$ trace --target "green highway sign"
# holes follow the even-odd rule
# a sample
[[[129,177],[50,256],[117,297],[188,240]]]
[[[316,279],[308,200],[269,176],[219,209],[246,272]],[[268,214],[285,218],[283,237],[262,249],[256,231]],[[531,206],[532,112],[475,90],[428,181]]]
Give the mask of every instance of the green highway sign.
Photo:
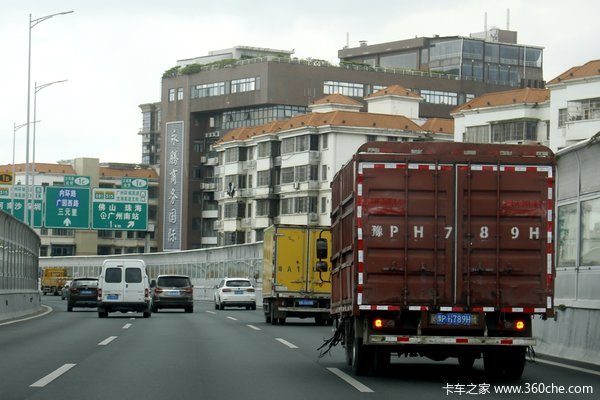
[[[13,186],[4,186],[0,187],[0,210],[4,211],[12,215],[21,221],[25,221],[25,186],[21,185],[17,185]],[[43,187],[38,185],[39,186],[29,187],[30,195],[30,202],[33,197],[34,217],[34,227],[38,228],[42,227]],[[29,222],[31,215],[31,205],[30,203],[27,218]]]
[[[148,191],[145,189],[123,189],[93,188],[92,205],[92,228],[104,230],[127,230],[146,231],[148,218]]]
[[[89,229],[90,223],[89,209],[90,203],[90,189],[86,187],[56,187],[52,186],[46,188],[45,219],[45,227],[50,228]]]
[[[91,180],[89,176],[70,175],[65,175],[64,178],[64,186],[67,187],[89,187],[91,182]]]
[[[147,189],[148,187],[148,180],[144,178],[136,178],[124,177],[122,178],[121,179],[121,188],[124,189]]]

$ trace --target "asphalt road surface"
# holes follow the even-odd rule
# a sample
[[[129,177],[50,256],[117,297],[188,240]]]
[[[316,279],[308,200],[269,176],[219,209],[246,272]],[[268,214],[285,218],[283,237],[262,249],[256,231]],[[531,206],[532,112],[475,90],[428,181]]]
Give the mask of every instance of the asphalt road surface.
[[[76,308],[71,314],[66,311],[66,302],[55,296],[45,296],[42,301],[51,311],[39,317],[10,323],[0,323],[0,400],[44,399],[111,400],[159,400],[216,399],[239,400],[270,399],[295,400],[409,399],[470,398],[475,395],[481,399],[534,398],[553,399],[600,399],[600,369],[582,365],[565,365],[563,361],[543,359],[528,363],[521,381],[491,382],[485,378],[481,360],[476,361],[473,371],[463,372],[454,358],[440,363],[421,358],[393,358],[391,367],[382,375],[375,377],[355,377],[345,362],[340,346],[321,359],[317,349],[332,333],[332,327],[315,325],[313,321],[289,318],[284,326],[265,324],[261,308],[255,311],[240,309],[215,310],[212,303],[196,302],[194,313],[188,314],[180,310],[162,310],[146,320],[139,314],[110,314],[109,318],[99,319],[95,309]],[[559,393],[563,391],[580,392],[580,394]]]

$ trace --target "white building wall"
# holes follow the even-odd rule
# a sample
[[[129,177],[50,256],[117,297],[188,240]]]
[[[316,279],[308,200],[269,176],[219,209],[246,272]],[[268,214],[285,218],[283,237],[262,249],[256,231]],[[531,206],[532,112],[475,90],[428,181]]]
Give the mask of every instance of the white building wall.
[[[561,109],[568,108],[568,101],[578,101],[586,99],[600,98],[600,76],[596,76],[583,79],[569,80],[562,83],[548,86],[551,92],[550,117],[550,148],[555,151],[575,143],[589,138],[600,131],[600,115],[595,119],[567,121],[563,127],[558,127],[559,111]]]
[[[386,96],[384,97],[367,99],[368,103],[368,112],[372,113],[394,115],[403,115],[410,119],[415,119],[419,117],[419,99],[400,98],[398,97]]]

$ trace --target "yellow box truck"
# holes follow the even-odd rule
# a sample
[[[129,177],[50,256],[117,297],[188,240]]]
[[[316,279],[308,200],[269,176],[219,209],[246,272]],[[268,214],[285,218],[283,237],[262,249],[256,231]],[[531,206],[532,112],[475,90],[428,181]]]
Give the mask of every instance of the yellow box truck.
[[[285,323],[287,317],[314,318],[317,325],[323,325],[331,322],[330,313],[331,283],[330,275],[331,267],[329,259],[330,250],[326,247],[331,243],[329,227],[284,225],[272,225],[264,231],[263,302],[263,308],[266,322],[274,325]],[[320,243],[322,248],[318,248]]]
[[[62,288],[69,278],[67,272],[67,268],[61,267],[48,267],[42,269],[41,274],[41,290],[43,293],[43,295],[50,293],[54,295],[58,295]]]

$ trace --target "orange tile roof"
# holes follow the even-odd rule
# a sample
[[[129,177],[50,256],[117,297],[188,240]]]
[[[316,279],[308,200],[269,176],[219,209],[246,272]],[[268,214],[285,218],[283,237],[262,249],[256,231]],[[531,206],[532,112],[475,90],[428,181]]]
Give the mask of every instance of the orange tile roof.
[[[561,82],[585,77],[596,76],[600,75],[600,60],[592,60],[581,66],[576,66],[571,68],[557,77],[548,82],[547,85],[557,84]]]
[[[344,105],[363,106],[362,103],[350,97],[341,94],[335,93],[336,94],[331,94],[322,98],[315,100],[312,104],[316,105],[329,104],[340,104]]]
[[[103,167],[99,167],[99,173],[100,177],[129,177],[142,178],[157,179],[158,175],[154,169],[150,168],[142,168],[138,169],[128,168],[119,168]]]
[[[399,85],[392,85],[376,92],[368,96],[367,95],[367,99],[371,98],[394,95],[395,96],[409,97],[418,98],[422,98],[420,95],[406,88]]]
[[[287,131],[304,127],[317,127],[326,125],[388,129],[402,130],[418,132],[423,132],[422,128],[411,120],[404,116],[338,110],[325,113],[311,113],[296,116],[286,120],[275,121],[270,123],[249,128],[238,128],[230,131],[219,140],[216,144],[221,144],[237,140],[243,140],[253,137],[270,134],[276,134]]]
[[[421,125],[422,129],[428,132],[435,133],[441,133],[454,134],[454,120],[445,118],[429,118],[423,125]]]
[[[489,93],[475,98],[464,104],[453,109],[450,114],[452,114],[471,109],[494,107],[515,104],[525,104],[542,103],[550,100],[550,91],[546,89],[523,88],[525,89],[521,89],[499,92]]]
[[[67,164],[35,163],[35,170],[37,173],[60,174],[76,174],[72,166]],[[0,172],[12,172],[12,164],[5,165],[0,165]],[[15,172],[25,172],[26,164],[15,164]]]

